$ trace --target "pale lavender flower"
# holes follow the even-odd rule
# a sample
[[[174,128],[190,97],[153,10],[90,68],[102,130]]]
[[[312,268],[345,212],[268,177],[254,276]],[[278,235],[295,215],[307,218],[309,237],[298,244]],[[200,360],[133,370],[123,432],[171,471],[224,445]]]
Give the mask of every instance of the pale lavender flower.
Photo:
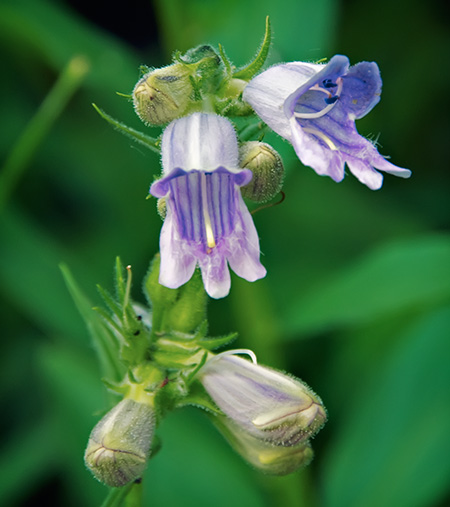
[[[232,124],[225,118],[213,114],[195,113],[174,121],[165,129],[162,140],[162,154],[163,178],[152,184],[150,192],[153,196],[166,199],[167,211],[160,237],[161,264],[159,282],[170,288],[176,288],[189,281],[198,263],[201,270],[205,289],[212,298],[226,297],[230,289],[230,276],[227,263],[237,275],[249,281],[254,281],[265,276],[266,271],[260,262],[259,240],[252,218],[240,194],[240,187],[247,184],[252,178],[252,171],[239,169],[237,139]]]
[[[372,189],[381,188],[383,177],[376,169],[406,178],[411,174],[410,170],[395,166],[379,154],[374,144],[357,133],[354,120],[364,117],[379,101],[382,83],[377,65],[373,62],[361,62],[349,68],[348,57],[336,54],[327,65],[295,62],[273,66],[251,80],[244,90],[243,99],[249,103],[264,122],[280,135],[290,141],[302,163],[313,168],[319,175],[327,175],[337,182],[343,180],[345,163],[358,179]]]
[[[279,446],[290,447],[305,442],[319,430],[326,420],[326,413],[321,401],[306,385],[299,380],[269,368],[230,354],[246,352],[250,353],[255,361],[254,354],[250,351],[236,350],[220,354],[206,362],[197,375],[204,388],[224,414],[231,419],[233,425],[243,432],[259,440]]]

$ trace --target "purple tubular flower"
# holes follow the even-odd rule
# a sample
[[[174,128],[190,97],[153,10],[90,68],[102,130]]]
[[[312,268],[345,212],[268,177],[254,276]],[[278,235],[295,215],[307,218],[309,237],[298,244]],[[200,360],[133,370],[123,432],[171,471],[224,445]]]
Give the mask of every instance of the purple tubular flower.
[[[247,184],[252,178],[251,170],[239,170],[237,138],[232,125],[227,119],[213,114],[195,113],[174,121],[165,129],[162,140],[162,154],[163,178],[152,184],[150,192],[154,197],[166,197],[167,211],[160,238],[161,263],[159,283],[170,288],[176,288],[189,281],[198,263],[201,269],[205,289],[212,298],[221,298],[227,295],[230,289],[230,276],[227,263],[237,275],[249,281],[254,281],[265,276],[266,271],[260,262],[259,239],[252,219],[240,193],[240,187]]]
[[[295,62],[273,66],[251,80],[244,90],[243,99],[251,105],[256,113],[277,133],[291,142],[299,158],[304,165],[311,166],[319,175],[327,175],[339,183],[344,177],[344,165],[347,164],[351,172],[363,183],[373,190],[381,188],[383,177],[376,169],[406,178],[412,174],[409,170],[395,166],[378,153],[377,149],[370,141],[358,134],[355,125],[355,120],[363,117],[379,102],[382,83],[377,64],[373,62],[362,62],[350,67],[347,56],[335,55],[327,65]]]

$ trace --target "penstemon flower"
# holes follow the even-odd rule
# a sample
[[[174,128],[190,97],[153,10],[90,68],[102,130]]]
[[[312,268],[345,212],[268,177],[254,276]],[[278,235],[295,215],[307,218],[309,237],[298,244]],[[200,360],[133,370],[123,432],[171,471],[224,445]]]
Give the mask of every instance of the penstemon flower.
[[[336,54],[327,65],[295,62],[273,66],[252,79],[243,91],[243,99],[250,104],[263,121],[277,133],[291,142],[299,158],[304,165],[311,166],[319,175],[327,175],[339,183],[344,177],[344,168],[345,162],[353,174],[371,189],[381,188],[383,177],[376,169],[406,178],[412,174],[409,170],[395,166],[379,154],[374,144],[357,133],[354,120],[364,117],[379,101],[382,83],[377,65],[373,62],[361,62],[349,68],[348,57]]]
[[[325,422],[326,414],[321,401],[306,385],[299,380],[269,368],[232,355],[233,351],[228,351],[212,358],[201,368],[197,375],[204,388],[224,414],[231,420],[231,424],[242,432],[262,442],[266,442],[276,446],[291,447],[305,442],[319,430]],[[248,351],[254,360],[254,353]],[[233,353],[240,353],[245,351],[238,350]]]
[[[164,132],[162,140],[162,154],[163,178],[152,184],[150,192],[154,197],[165,198],[167,211],[160,238],[161,264],[159,282],[170,288],[176,288],[189,281],[198,263],[201,270],[205,289],[212,298],[221,298],[227,295],[230,289],[230,277],[227,262],[237,275],[249,281],[254,281],[265,276],[266,271],[260,262],[259,239],[252,219],[240,193],[240,187],[246,185],[252,178],[251,170],[239,168],[237,137],[229,120],[213,114],[195,113],[173,121]]]

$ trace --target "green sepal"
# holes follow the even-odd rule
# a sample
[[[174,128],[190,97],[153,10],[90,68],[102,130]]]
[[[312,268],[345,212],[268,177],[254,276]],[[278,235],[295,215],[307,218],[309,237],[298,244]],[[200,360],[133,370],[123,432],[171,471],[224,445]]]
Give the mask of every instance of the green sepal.
[[[186,64],[197,64],[205,60],[212,59],[216,61],[216,65],[220,65],[220,59],[213,47],[210,45],[204,44],[188,50],[183,56],[179,51],[175,52],[173,56],[173,61]]]
[[[99,285],[97,285],[97,289],[103,300],[112,313],[114,313],[119,319],[122,317],[122,313],[121,308],[117,302],[108,291]]]
[[[100,307],[93,307],[93,310],[97,312],[107,323],[108,325],[118,333],[122,333],[122,330],[119,323],[111,317],[110,313],[107,312],[104,308]]]
[[[115,393],[119,394],[123,396],[128,392],[128,387],[126,384],[115,382],[113,382],[106,378],[105,378],[100,379],[107,389]]]
[[[140,65],[139,67],[139,71],[140,77],[141,77],[153,70],[154,70],[154,68],[146,66],[147,65]]]
[[[192,383],[190,389],[189,394],[180,400],[176,405],[177,409],[186,406],[192,406],[192,405],[217,415],[223,415],[223,413],[215,404],[199,383]]]
[[[209,351],[214,350],[230,343],[236,340],[238,336],[238,332],[234,332],[227,335],[221,337],[207,338],[201,339],[198,343],[200,346]]]
[[[260,121],[255,122],[257,123],[253,123],[243,128],[238,134],[239,141],[242,143],[251,140],[255,140],[262,141],[268,129],[267,125]]]
[[[207,361],[209,355],[207,351],[204,351],[203,355],[200,361],[195,365],[193,369],[185,374],[185,380],[188,385],[193,381],[195,377],[198,372],[203,366]]]
[[[127,286],[128,278],[125,282],[124,269],[121,262],[119,257],[116,257],[115,264],[115,271],[114,269],[115,277],[115,282],[116,294],[120,304],[121,304],[123,308],[126,304],[125,299],[127,292]]]
[[[117,95],[121,97],[125,98],[129,100],[132,100],[133,99],[133,95],[131,94],[127,94],[119,92],[116,92],[116,96]]]
[[[96,106],[96,104],[92,104],[94,108],[102,118],[106,120],[109,123],[121,133],[139,143],[154,152],[160,154],[160,142],[159,138],[154,138],[140,132],[116,120],[109,115],[105,112]]]
[[[233,69],[233,67],[224,50],[221,44],[219,42],[218,46],[219,50],[219,54],[225,67],[226,73],[229,77],[231,77]]]
[[[261,69],[265,63],[269,53],[272,37],[271,26],[269,16],[266,16],[266,22],[265,33],[263,41],[259,50],[253,61],[243,68],[239,69],[233,74],[233,78],[236,78],[248,81],[256,75]]]
[[[245,102],[240,98],[227,98],[216,100],[215,107],[216,113],[225,116],[248,116],[254,114],[254,112],[250,105]]]

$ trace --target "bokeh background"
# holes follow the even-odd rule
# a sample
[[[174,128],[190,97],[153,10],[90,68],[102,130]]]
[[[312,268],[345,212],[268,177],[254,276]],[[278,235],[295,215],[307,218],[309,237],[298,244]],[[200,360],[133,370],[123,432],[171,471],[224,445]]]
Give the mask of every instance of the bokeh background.
[[[381,152],[414,173],[409,181],[386,176],[382,190],[370,191],[349,174],[340,185],[302,166],[286,143],[274,135],[267,137],[283,155],[286,164],[285,203],[254,215],[268,276],[254,285],[233,277],[231,296],[209,304],[212,334],[239,331],[238,347],[254,348],[260,362],[295,373],[321,395],[329,412],[329,422],[313,441],[316,457],[310,467],[282,479],[263,476],[246,465],[228,446],[199,410],[189,409],[173,413],[161,425],[162,450],[149,465],[144,481],[145,506],[182,506],[443,507],[450,504],[450,351],[449,120],[450,45],[449,10],[446,1],[380,0],[375,4],[356,0],[146,0],[119,3],[36,0],[0,0],[0,89],[1,121],[0,284],[1,340],[0,505],[99,506],[108,490],[90,476],[81,459],[89,433],[108,403],[90,337],[62,279],[59,263],[65,263],[93,305],[99,305],[96,282],[111,289],[115,256],[133,267],[133,298],[141,301],[140,283],[157,248],[161,223],[152,200],[146,200],[149,185],[160,169],[158,157],[112,130],[91,107],[92,101],[133,128],[144,129],[128,101],[115,92],[130,93],[139,76],[138,65],[161,66],[170,63],[171,52],[204,43],[221,44],[237,67],[249,62],[262,38],[266,14],[270,15],[275,36],[269,63],[297,60],[313,61],[339,53],[348,55],[352,62],[377,60],[384,82],[382,102],[357,125],[361,134],[378,139]],[[29,124],[71,58],[83,54],[90,69],[74,89],[74,94],[48,125]],[[7,165],[22,167],[12,178]]]

